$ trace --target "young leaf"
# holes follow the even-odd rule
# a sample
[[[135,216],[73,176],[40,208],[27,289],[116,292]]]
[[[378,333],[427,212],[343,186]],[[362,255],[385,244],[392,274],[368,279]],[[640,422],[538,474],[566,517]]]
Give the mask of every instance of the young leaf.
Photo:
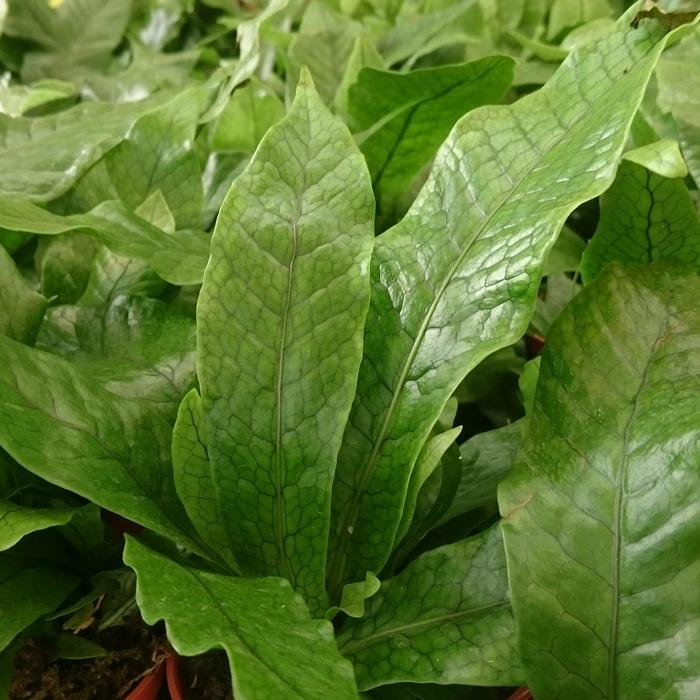
[[[372,301],[366,325],[364,356],[358,380],[358,392],[339,458],[333,508],[334,517],[329,574],[335,596],[345,581],[361,579],[367,569],[380,572],[391,550],[413,464],[443,406],[462,378],[488,354],[515,341],[526,329],[540,282],[543,263],[567,215],[579,204],[603,192],[612,180],[632,120],[659,55],[669,35],[652,25],[632,31],[627,13],[607,37],[573,51],[547,86],[508,107],[480,107],[459,121],[438,154],[431,176],[403,221],[378,239],[372,261]]]
[[[666,258],[691,264],[700,269],[700,220],[683,180],[664,178],[636,164],[623,162],[620,166],[614,183],[602,199],[600,219],[596,231],[583,256],[581,271],[584,284],[592,281],[606,264],[614,260],[622,262],[649,262]]]
[[[462,469],[459,485],[449,506],[436,525],[447,522],[451,519],[480,508],[491,506],[496,510],[496,492],[498,483],[504,479],[510,471],[515,455],[521,444],[521,420],[504,427],[478,434],[463,443],[460,448]]]
[[[23,343],[31,344],[34,340],[45,311],[47,301],[45,297],[33,290],[22,276],[4,247],[0,246],[0,335],[4,335]]]
[[[260,698],[282,698],[293,700],[350,700],[357,697],[351,666],[338,654],[330,622],[310,619],[308,611],[300,596],[291,589],[288,582],[279,578],[246,579],[210,573],[178,562],[129,537],[124,551],[124,562],[137,572],[137,601],[145,621],[150,624],[165,620],[169,640],[178,653],[195,656],[217,647],[226,651],[231,669],[235,697],[239,700],[256,700]]]
[[[508,599],[508,582],[501,535],[498,526],[480,535],[423,554],[396,577],[383,582],[379,592],[366,602],[366,615],[358,620],[349,620],[339,634],[339,649],[354,662],[359,687],[364,690],[382,684],[406,681],[452,683],[483,685],[515,685],[524,677],[519,662],[515,627]]]
[[[244,173],[237,178],[220,212],[198,306],[198,364],[208,448],[219,506],[239,563],[249,572],[283,575],[306,596],[313,610],[322,613],[326,609],[324,579],[331,489],[337,453],[354,392],[362,345],[362,328],[369,300],[369,262],[373,241],[373,199],[367,168],[347,129],[329,113],[315,91],[308,75],[302,75],[295,100],[286,118],[270,129]]]
[[[549,334],[542,360],[534,408],[527,422],[523,450],[509,478],[498,489],[515,615],[520,627],[523,660],[534,697],[638,698],[643,697],[691,697],[700,680],[700,519],[697,514],[700,497],[700,317],[697,312],[700,278],[687,268],[660,264],[629,267],[611,266],[571,303]]]
[[[668,178],[684,178],[688,173],[688,169],[682,155],[677,141],[666,139],[662,139],[635,148],[623,154],[623,160],[635,163],[660,176]]]
[[[0,445],[26,468],[52,483],[74,491],[102,506],[119,513],[196,550],[190,525],[175,492],[170,461],[170,443],[171,425],[149,402],[119,397],[63,359],[0,337],[0,397]]]
[[[361,148],[367,160],[380,208],[389,212],[398,196],[402,194],[423,166],[428,163],[457,120],[467,112],[481,105],[500,101],[512,81],[514,61],[508,57],[496,56],[454,66],[444,66],[405,73],[391,72],[368,68],[361,69],[357,81],[349,90],[349,122],[352,132],[365,136],[361,143]]]

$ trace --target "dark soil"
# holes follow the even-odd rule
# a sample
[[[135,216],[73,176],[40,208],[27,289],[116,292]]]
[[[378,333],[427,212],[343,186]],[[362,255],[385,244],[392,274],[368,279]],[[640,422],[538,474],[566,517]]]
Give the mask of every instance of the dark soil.
[[[48,643],[30,639],[26,640],[15,657],[15,671],[9,696],[10,700],[118,700],[127,696],[145,675],[171,652],[161,629],[148,627],[138,619],[130,619],[127,624],[117,626],[98,633],[85,635],[108,650],[107,655],[95,659],[50,661]],[[228,663],[223,653],[213,652],[202,656],[181,659],[181,678],[186,700],[232,700]],[[165,686],[160,695],[161,700],[167,700],[169,696]]]

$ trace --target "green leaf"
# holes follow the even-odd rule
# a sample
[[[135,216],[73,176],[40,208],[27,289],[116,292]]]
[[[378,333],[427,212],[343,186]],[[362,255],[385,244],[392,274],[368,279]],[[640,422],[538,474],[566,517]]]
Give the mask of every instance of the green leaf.
[[[554,0],[550,9],[549,22],[547,36],[550,40],[556,38],[564,31],[592,21],[597,19],[609,17],[611,11],[607,0]]]
[[[700,533],[698,511],[700,500],[700,399],[700,318],[697,312],[700,278],[686,268],[661,263],[627,268],[614,264],[574,300],[550,332],[543,356],[533,411],[527,422],[524,447],[510,477],[498,488],[515,614],[522,632],[521,651],[534,697],[638,698],[691,697],[700,680],[700,597]]]
[[[354,618],[360,618],[364,616],[365,612],[365,601],[374,595],[379,591],[381,584],[378,578],[370,572],[366,572],[365,580],[348,584],[343,589],[339,606],[330,608],[326,613],[326,617],[330,619],[335,616],[338,612],[343,612],[347,615]]]
[[[78,660],[98,658],[108,654],[107,650],[98,644],[92,641],[74,634],[61,633],[52,642],[49,648],[49,660],[63,659]]]
[[[226,651],[231,669],[235,697],[240,700],[252,700],[260,698],[279,698],[305,700],[349,700],[357,697],[351,666],[336,651],[331,623],[311,619],[301,597],[292,590],[288,582],[281,578],[244,579],[210,573],[178,562],[128,537],[123,560],[137,572],[137,601],[145,621],[150,624],[165,620],[169,641],[178,652],[185,655],[197,655],[218,647]]]
[[[23,78],[28,81],[49,77],[72,79],[77,68],[84,64],[101,64],[120,42],[129,19],[131,0],[65,0],[56,8],[52,8],[47,0],[9,0],[9,12],[5,26],[5,34],[31,40],[43,50],[39,53],[30,53],[25,56],[22,71]]]
[[[360,579],[367,569],[380,572],[389,555],[403,507],[407,486],[416,458],[444,404],[465,375],[487,355],[515,341],[525,332],[539,286],[543,264],[568,214],[579,204],[600,194],[611,182],[632,121],[654,66],[669,35],[653,25],[632,31],[626,14],[607,38],[572,52],[547,86],[511,106],[479,108],[459,121],[438,154],[430,177],[404,220],[377,240],[372,262],[373,289],[356,399],[339,457],[333,507],[332,556],[329,566],[330,588],[336,596],[344,581]]]
[[[425,683],[431,682],[485,685],[514,685],[522,679],[517,647],[516,631],[508,599],[508,580],[500,530],[495,526],[481,535],[423,554],[396,577],[383,582],[379,593],[367,601],[365,616],[359,620],[350,620],[343,626],[338,639],[340,650],[353,661],[359,687],[364,690],[378,685],[406,681]]]
[[[57,80],[43,80],[30,85],[20,85],[4,86],[0,88],[0,112],[15,117],[21,116],[31,111],[49,104],[71,99],[77,96],[76,88],[72,84]]]
[[[288,5],[289,0],[271,0],[265,9],[259,13],[253,18],[238,25],[236,32],[236,36],[239,47],[239,57],[237,62],[227,78],[219,86],[212,104],[202,118],[201,122],[208,122],[218,117],[224,110],[233,91],[240,85],[251,77],[259,65],[261,53],[260,31]]]
[[[311,73],[319,94],[326,104],[332,104],[337,91],[342,82],[347,64],[352,53],[355,41],[362,29],[362,25],[337,12],[322,2],[314,1],[309,3],[303,17],[299,31],[295,36],[289,51],[290,66],[293,76],[297,76],[304,65]]]
[[[29,470],[54,484],[71,490],[108,509],[119,513],[195,549],[189,523],[175,492],[170,461],[171,423],[146,400],[125,398],[110,391],[65,360],[0,337],[0,350],[3,360],[0,371],[0,443],[7,452]]]
[[[160,192],[174,217],[177,229],[196,228],[202,227],[203,192],[199,162],[193,148],[198,119],[202,111],[205,94],[201,88],[193,88],[183,92],[163,106],[142,116],[134,123],[125,139],[106,155],[106,166],[120,199],[132,210],[142,205],[153,193]]]
[[[29,564],[8,554],[1,554],[0,559],[0,596],[3,602],[0,608],[0,651],[5,649],[17,635],[43,615],[52,612],[80,582],[76,577],[53,567]]]
[[[336,113],[343,117],[346,122],[348,121],[349,99],[350,90],[357,81],[360,71],[366,67],[381,69],[385,68],[383,60],[376,48],[373,41],[363,33],[356,38],[341,81],[336,92],[334,103]]]
[[[428,163],[457,120],[464,114],[477,106],[500,101],[512,81],[514,60],[504,56],[495,56],[472,62],[402,73],[365,68],[360,71],[356,82],[349,90],[349,124],[352,132],[360,134],[362,150],[367,160],[381,211],[390,211],[397,197],[402,194],[423,166]]]
[[[113,250],[126,256],[143,260],[165,280],[178,285],[201,283],[208,256],[210,237],[203,232],[184,230],[169,234],[155,227],[119,202],[109,201],[104,202],[88,213],[65,216],[54,214],[24,200],[0,196],[0,227],[44,235],[55,235],[75,230],[87,232],[96,237]]]
[[[449,506],[435,526],[445,523],[454,518],[481,508],[490,507],[497,512],[496,497],[497,486],[509,473],[516,454],[521,444],[521,421],[503,427],[475,435],[460,446],[462,471],[459,485]]]
[[[5,499],[0,499],[0,552],[9,549],[27,534],[52,527],[67,524],[76,512],[76,508],[31,508],[22,506]]]
[[[664,139],[632,149],[623,155],[623,160],[638,164],[660,176],[668,178],[684,178],[688,173],[688,169],[682,155],[677,141]]]
[[[23,343],[31,344],[34,340],[45,311],[47,300],[40,294],[32,289],[20,273],[4,247],[0,246],[0,335],[7,336]]]
[[[211,149],[215,151],[253,153],[267,130],[285,115],[284,105],[270,88],[255,80],[252,80],[235,92],[213,126],[210,143]]]
[[[198,304],[198,367],[211,468],[222,516],[241,566],[250,573],[283,575],[308,598],[313,609],[321,614],[326,609],[324,579],[331,488],[336,458],[354,392],[362,345],[362,329],[369,300],[369,261],[373,240],[373,200],[367,169],[347,129],[330,114],[304,74],[288,116],[269,130],[248,167],[236,180],[220,212],[212,243],[212,252]]]
[[[584,284],[592,281],[606,264],[614,260],[622,262],[650,262],[666,258],[691,264],[700,269],[700,221],[687,189],[681,179],[668,179],[655,174],[636,164],[622,162],[612,186],[602,199],[601,214],[597,229],[584,254],[581,271]]]
[[[192,389],[182,400],[173,433],[172,444],[172,457],[175,486],[179,497],[192,523],[204,542],[226,559],[234,571],[238,571],[238,566],[230,553],[231,544],[218,503],[210,466],[206,440],[204,433],[204,423],[201,399],[196,389]]]
[[[65,193],[85,171],[125,136],[131,125],[138,117],[164,101],[161,95],[146,100],[118,105],[106,103],[87,102],[54,115],[31,118],[13,118],[0,114],[0,193],[39,202],[50,201]]]
[[[547,258],[543,271],[545,275],[552,275],[567,272],[577,272],[580,268],[582,256],[586,247],[585,241],[577,234],[566,226],[561,231]]]
[[[576,277],[572,279],[566,274],[548,275],[543,299],[541,291],[536,302],[536,306],[530,324],[530,330],[544,338],[548,334],[550,326],[580,290],[581,286]]]

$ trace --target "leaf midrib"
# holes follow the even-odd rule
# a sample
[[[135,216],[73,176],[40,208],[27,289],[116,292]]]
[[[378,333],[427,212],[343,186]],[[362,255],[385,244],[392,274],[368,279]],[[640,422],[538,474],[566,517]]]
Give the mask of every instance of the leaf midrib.
[[[339,571],[339,580],[344,580],[346,560],[344,553],[349,539],[343,535],[347,530],[349,521],[354,527],[361,501],[377,465],[380,449],[393,422],[393,413],[397,404],[410,369],[421,345],[428,326],[443,295],[457,271],[475,243],[524,181],[549,153],[560,144],[578,124],[579,120],[576,120],[545,150],[534,160],[531,166],[513,185],[504,195],[489,215],[485,218],[453,265],[439,288],[424,320],[420,327],[406,362],[403,367],[386,416],[365,470],[361,474],[360,488],[354,491],[348,512],[352,517],[343,521],[342,526],[337,529],[340,535],[335,562],[340,563],[342,567]],[[663,38],[659,42],[653,43],[643,56],[638,59],[637,64],[663,42]],[[623,139],[617,149],[619,154],[623,147]],[[629,131],[631,119],[630,118],[624,131]],[[526,97],[516,105],[528,101]],[[542,90],[534,94],[543,95]],[[641,95],[636,102],[642,101]],[[632,70],[626,76],[632,75]],[[510,106],[504,110],[511,110]]]
[[[618,642],[620,591],[620,560],[622,536],[623,495],[626,475],[629,462],[629,448],[631,431],[639,411],[640,398],[648,382],[650,370],[653,364],[656,353],[660,346],[673,332],[673,328],[667,326],[663,333],[659,333],[652,345],[636,391],[632,399],[632,409],[625,424],[622,435],[622,450],[620,468],[614,485],[616,489],[614,502],[612,530],[613,534],[611,597],[611,617],[608,638],[608,677],[606,697],[612,700],[617,697],[616,687],[617,683],[617,667],[616,663]]]
[[[449,622],[456,622],[462,618],[475,617],[491,610],[509,606],[509,601],[502,600],[469,609],[437,616],[391,628],[385,629],[357,640],[352,640],[348,643],[340,645],[340,651],[344,654],[353,654],[383,638],[392,636],[406,632],[418,630],[425,627],[437,626]]]

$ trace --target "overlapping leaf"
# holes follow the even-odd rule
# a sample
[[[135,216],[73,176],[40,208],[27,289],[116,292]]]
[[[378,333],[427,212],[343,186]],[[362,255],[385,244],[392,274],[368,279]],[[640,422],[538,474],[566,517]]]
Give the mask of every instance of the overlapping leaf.
[[[343,581],[360,579],[366,570],[380,571],[390,553],[414,462],[445,402],[464,375],[489,353],[514,341],[525,330],[538,287],[543,263],[568,213],[581,203],[601,193],[611,183],[630,125],[654,66],[669,34],[655,23],[646,22],[634,31],[629,12],[606,38],[573,51],[546,87],[508,107],[484,107],[470,113],[458,123],[438,154],[431,176],[403,221],[378,239],[372,265],[373,291],[356,399],[339,459],[333,505],[334,520],[329,575],[336,595]]]

